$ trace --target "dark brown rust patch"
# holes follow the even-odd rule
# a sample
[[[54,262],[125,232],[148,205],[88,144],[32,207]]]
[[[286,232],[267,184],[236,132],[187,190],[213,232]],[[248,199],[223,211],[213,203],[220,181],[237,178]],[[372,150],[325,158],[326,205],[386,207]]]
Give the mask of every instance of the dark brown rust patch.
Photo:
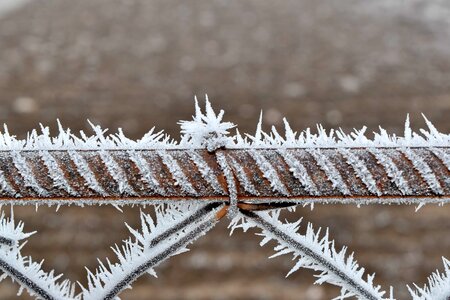
[[[450,194],[450,172],[441,160],[433,154],[430,150],[424,149],[415,149],[416,153],[421,156],[423,160],[427,163],[435,175],[437,180],[440,184],[445,194]]]
[[[339,173],[348,189],[349,189],[352,195],[357,195],[366,196],[372,194],[367,188],[352,166],[348,162],[346,157],[340,153],[336,151],[325,149],[323,151],[330,161],[334,165],[336,169]],[[353,153],[358,159],[359,155],[357,153]]]
[[[361,152],[360,159],[366,164],[373,177],[376,182],[378,189],[383,192],[384,195],[388,195],[401,196],[402,194],[398,187],[396,185],[389,177],[386,170],[378,161],[375,155],[367,149],[363,150],[357,150]],[[381,152],[384,150],[380,150]]]
[[[87,162],[88,166],[93,173],[98,183],[106,193],[115,196],[121,196],[119,190],[119,186],[118,184],[111,175],[109,171],[101,157],[98,151],[94,151],[90,152],[86,152],[80,153],[84,158]]]
[[[292,196],[306,195],[310,194],[308,193],[299,181],[293,174],[290,169],[283,157],[277,152],[273,152],[270,157],[270,161],[274,161],[273,166],[277,171],[279,175],[281,180],[284,182],[287,189]]]
[[[12,156],[5,156],[2,165],[2,170],[4,174],[5,179],[8,181],[15,191],[23,197],[39,197],[38,193],[30,187],[26,186],[24,178],[14,164]]]
[[[291,150],[291,152],[296,158],[299,162],[303,164],[307,171],[310,177],[315,184],[319,194],[325,196],[339,196],[342,194],[338,190],[334,188],[331,182],[324,171],[317,165],[317,163],[311,154],[306,151],[302,149],[303,150]]]
[[[403,175],[405,179],[408,183],[410,189],[413,195],[431,195],[433,194],[431,190],[426,182],[418,170],[414,166],[412,162],[404,153],[399,150],[387,149],[386,154],[391,157],[394,163],[398,166],[399,170],[401,170]]]
[[[52,151],[51,154],[55,159],[59,166],[63,172],[66,179],[68,183],[75,191],[81,195],[85,195],[86,199],[87,198],[95,196],[99,196],[97,192],[89,188],[86,181],[80,174],[77,167],[72,160],[68,152],[64,151]]]

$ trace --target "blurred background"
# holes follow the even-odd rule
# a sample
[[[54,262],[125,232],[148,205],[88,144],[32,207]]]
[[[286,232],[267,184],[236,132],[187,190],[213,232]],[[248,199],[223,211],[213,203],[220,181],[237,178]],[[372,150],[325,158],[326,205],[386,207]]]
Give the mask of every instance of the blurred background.
[[[130,137],[138,138],[153,126],[179,137],[178,119],[189,119],[193,113],[193,96],[208,94],[215,107],[226,109],[225,119],[238,124],[242,132],[254,132],[259,112],[263,108],[265,127],[280,125],[283,115],[288,118],[293,128],[300,130],[321,123],[327,128],[340,127],[347,131],[367,125],[370,133],[380,125],[401,135],[406,114],[410,113],[414,129],[424,127],[421,111],[443,132],[450,132],[450,2],[443,0],[343,0],[339,1],[311,0],[274,1],[258,0],[241,1],[103,0],[0,0],[0,122],[7,123],[11,132],[22,138],[41,122],[55,129],[56,118],[75,131],[82,129],[90,132],[86,119],[115,131],[120,126]],[[289,256],[267,260],[273,252],[270,246],[259,248],[259,237],[239,232],[229,238],[226,220],[194,245],[191,252],[172,259],[157,269],[159,278],[142,277],[122,299],[329,299],[338,295],[338,290],[327,285],[316,286],[311,272],[300,271],[285,279],[285,275],[293,264]],[[388,289],[392,284],[398,299],[408,299],[405,284],[424,283],[427,275],[437,268],[442,268],[441,255],[450,258],[450,206],[426,206],[416,213],[413,206],[376,206],[364,207],[329,205],[298,209],[291,217],[314,222],[316,226],[329,227],[339,246],[347,245],[369,272],[377,272],[376,282]],[[109,247],[127,237],[124,221],[137,228],[139,207],[125,208],[123,214],[111,207],[61,207],[58,213],[53,208],[15,207],[16,217],[25,221],[27,231],[38,230],[23,250],[37,259],[45,259],[46,270],[54,268],[74,281],[86,282],[84,266],[96,268],[97,258],[114,257]],[[18,286],[6,280],[0,284],[0,299],[14,299]]]

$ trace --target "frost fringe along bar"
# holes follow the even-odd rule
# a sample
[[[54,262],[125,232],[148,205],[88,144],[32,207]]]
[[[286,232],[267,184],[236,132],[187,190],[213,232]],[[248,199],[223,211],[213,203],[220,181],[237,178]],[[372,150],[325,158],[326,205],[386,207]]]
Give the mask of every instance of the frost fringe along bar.
[[[155,205],[155,218],[141,211],[141,230],[127,226],[132,236],[113,248],[117,260],[100,261],[96,271],[88,271],[88,285],[77,292],[77,286],[53,272],[43,271],[42,264],[20,254],[24,242],[32,233],[23,232],[24,224],[0,213],[0,280],[9,277],[20,284],[19,295],[23,289],[39,299],[58,300],[102,300],[115,299],[138,278],[147,273],[155,276],[155,267],[172,256],[187,251],[186,246],[205,234],[226,215],[231,218],[230,231],[241,228],[245,231],[252,227],[261,228],[262,246],[271,240],[277,241],[274,256],[292,254],[296,263],[289,274],[302,267],[317,271],[316,284],[327,282],[342,288],[337,300],[355,296],[366,300],[394,300],[393,287],[388,294],[374,282],[374,274],[366,274],[346,248],[337,249],[327,231],[315,230],[309,223],[304,234],[299,232],[300,221],[294,222],[280,221],[280,210],[256,211],[287,206],[293,203],[309,203],[333,201],[363,203],[418,202],[422,204],[432,202],[444,203],[449,201],[449,136],[438,132],[427,119],[428,131],[422,130],[422,136],[411,132],[407,119],[404,137],[389,136],[383,129],[372,141],[364,137],[364,129],[347,135],[339,131],[327,133],[319,126],[317,135],[307,130],[297,135],[285,120],[285,138],[273,128],[271,133],[262,132],[260,119],[255,136],[228,133],[235,124],[222,122],[223,110],[217,116],[206,100],[206,112],[202,113],[196,101],[196,112],[192,121],[180,121],[182,137],[181,142],[175,142],[161,132],[151,131],[139,141],[128,140],[119,129],[119,134],[106,136],[100,127],[94,126],[95,135],[89,138],[82,132],[80,138],[61,128],[59,136],[51,139],[48,128],[42,128],[42,134],[30,133],[27,140],[19,140],[9,135],[7,129],[0,136],[0,185],[3,202],[27,204],[102,203],[123,204],[164,202],[168,205]],[[448,300],[450,293],[450,262],[444,258],[444,273],[434,272],[423,288],[416,285],[408,288],[414,300]]]
[[[445,203],[450,201],[450,135],[441,133],[425,118],[428,130],[422,129],[420,134],[412,132],[407,118],[404,137],[389,135],[383,128],[370,139],[366,137],[364,128],[347,135],[341,131],[326,131],[319,125],[315,134],[308,129],[298,134],[292,130],[286,120],[284,137],[273,127],[271,133],[262,132],[260,118],[255,135],[241,135],[237,129],[235,135],[229,135],[235,124],[222,121],[224,111],[216,115],[207,99],[205,112],[201,111],[196,100],[196,112],[192,121],[180,121],[182,137],[178,143],[162,132],[157,132],[153,129],[141,139],[136,141],[126,138],[120,128],[117,134],[108,135],[98,126],[92,125],[95,135],[89,136],[82,132],[77,136],[59,126],[60,134],[52,138],[47,127],[41,127],[41,135],[34,129],[25,140],[19,140],[9,134],[6,126],[0,137],[0,201],[17,204],[101,204],[106,203],[119,204],[152,203],[183,200],[194,201],[228,201],[254,203],[274,202],[315,203],[337,202],[342,203]]]

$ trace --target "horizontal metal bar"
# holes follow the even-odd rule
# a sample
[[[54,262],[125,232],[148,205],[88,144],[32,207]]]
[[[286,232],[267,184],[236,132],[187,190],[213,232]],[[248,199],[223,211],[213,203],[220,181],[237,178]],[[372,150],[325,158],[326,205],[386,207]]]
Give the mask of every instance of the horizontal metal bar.
[[[237,200],[244,202],[269,202],[278,201],[305,202],[380,203],[403,202],[450,202],[450,148],[322,148],[238,149],[221,149],[211,152],[204,150],[120,150],[0,151],[0,202],[25,203],[36,202],[61,204],[68,203],[143,203],[177,201],[228,201],[230,193],[224,172],[217,160],[217,154],[223,156],[230,170],[236,186]]]

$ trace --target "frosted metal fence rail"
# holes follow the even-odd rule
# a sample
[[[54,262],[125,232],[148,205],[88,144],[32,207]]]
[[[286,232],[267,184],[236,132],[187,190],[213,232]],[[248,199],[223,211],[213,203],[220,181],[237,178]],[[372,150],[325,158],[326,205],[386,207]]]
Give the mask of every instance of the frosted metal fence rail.
[[[289,274],[302,267],[317,271],[317,283],[330,283],[341,287],[340,299],[355,297],[359,299],[395,299],[392,287],[389,295],[374,283],[374,275],[364,275],[364,270],[344,248],[337,250],[326,232],[322,233],[309,223],[305,234],[298,233],[300,221],[292,223],[279,221],[280,209],[300,204],[329,203],[353,203],[358,205],[375,203],[424,204],[433,203],[444,204],[450,202],[450,135],[441,133],[425,118],[428,129],[418,134],[411,131],[408,118],[403,137],[388,134],[382,129],[371,139],[366,137],[364,129],[348,134],[338,131],[327,132],[319,126],[316,133],[307,130],[298,134],[292,130],[286,120],[283,136],[274,127],[270,133],[263,132],[260,118],[255,135],[229,134],[234,124],[222,121],[224,111],[216,115],[207,99],[205,114],[197,104],[193,121],[180,121],[182,137],[179,143],[153,129],[140,140],[130,140],[120,131],[113,135],[106,135],[100,127],[92,125],[95,135],[89,136],[82,132],[77,136],[59,126],[59,136],[51,137],[48,128],[42,127],[40,134],[33,130],[24,141],[8,134],[7,127],[0,135],[0,203],[42,205],[155,204],[156,219],[142,211],[140,230],[130,228],[130,238],[114,248],[118,262],[105,261],[97,270],[88,272],[88,287],[80,286],[80,292],[69,280],[61,281],[59,275],[42,270],[40,264],[21,254],[21,243],[32,235],[23,231],[24,224],[0,215],[0,268],[4,273],[0,279],[9,276],[38,299],[114,299],[135,280],[146,273],[155,274],[154,268],[173,255],[183,252],[186,246],[203,235],[225,216],[231,219],[230,230],[259,228],[263,237],[262,245],[271,240],[276,240],[275,255],[292,254],[297,262]],[[413,299],[450,300],[450,262],[443,257],[445,271],[433,273],[426,287],[408,287]]]
[[[447,202],[450,197],[449,162],[450,148],[440,147],[415,147],[411,148],[332,148],[244,149],[219,149],[213,152],[199,149],[173,150],[71,150],[65,151],[49,150],[4,151],[0,153],[1,187],[0,201],[10,201],[14,203],[63,201],[96,203],[156,202],[181,200],[212,201],[228,201],[230,193],[224,168],[230,169],[238,202],[256,203],[267,202],[342,202],[365,203],[412,202],[416,203]]]

